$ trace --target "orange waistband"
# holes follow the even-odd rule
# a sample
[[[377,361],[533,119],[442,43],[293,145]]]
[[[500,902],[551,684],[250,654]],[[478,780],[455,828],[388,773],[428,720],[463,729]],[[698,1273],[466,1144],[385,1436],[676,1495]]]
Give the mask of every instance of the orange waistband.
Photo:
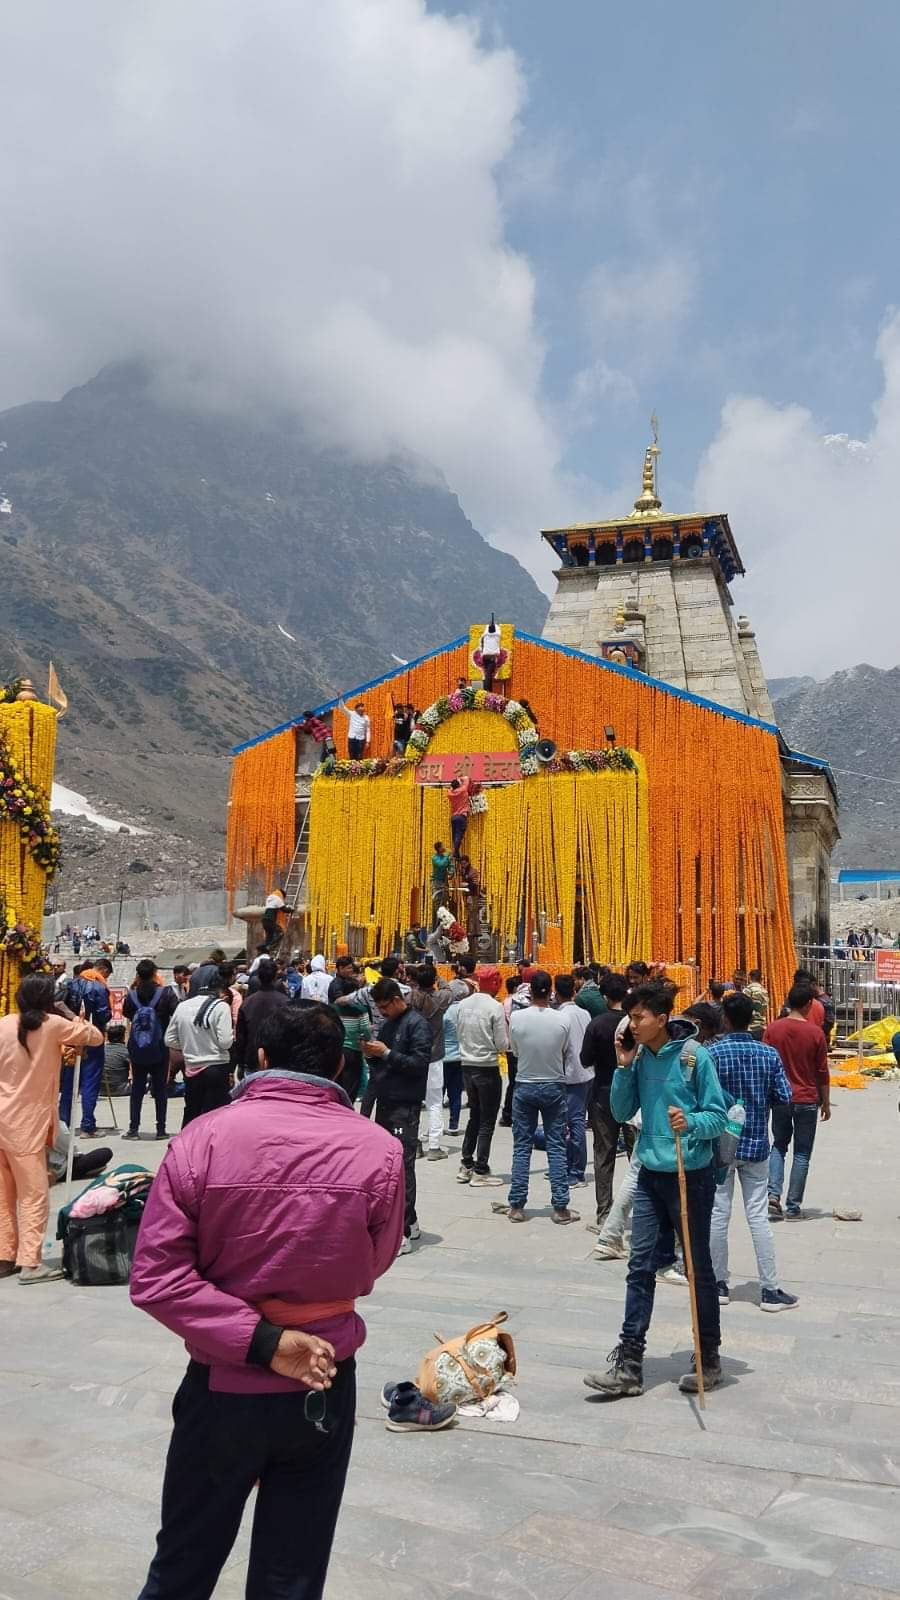
[[[257,1304],[257,1309],[261,1316],[278,1325],[299,1329],[305,1328],[308,1324],[325,1321],[337,1316],[353,1312],[355,1308],[355,1299],[334,1300],[330,1302],[308,1303],[297,1302],[276,1297],[270,1297]]]

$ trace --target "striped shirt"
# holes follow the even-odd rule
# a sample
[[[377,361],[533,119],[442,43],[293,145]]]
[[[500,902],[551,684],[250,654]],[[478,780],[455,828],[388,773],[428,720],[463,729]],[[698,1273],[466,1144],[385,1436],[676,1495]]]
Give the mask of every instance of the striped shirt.
[[[757,1162],[766,1159],[769,1153],[768,1119],[769,1107],[776,1103],[790,1104],[792,1098],[791,1089],[779,1055],[775,1049],[756,1040],[747,1031],[725,1033],[708,1045],[722,1088],[730,1102],[740,1098],[746,1108],[746,1121],[736,1154],[737,1161]]]

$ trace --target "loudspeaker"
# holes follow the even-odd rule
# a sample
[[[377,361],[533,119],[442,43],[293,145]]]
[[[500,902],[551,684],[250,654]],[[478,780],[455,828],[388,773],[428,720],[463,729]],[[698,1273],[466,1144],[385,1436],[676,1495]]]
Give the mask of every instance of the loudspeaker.
[[[537,746],[537,754],[539,761],[546,764],[552,762],[557,753],[557,746],[555,742],[547,737],[538,741]]]

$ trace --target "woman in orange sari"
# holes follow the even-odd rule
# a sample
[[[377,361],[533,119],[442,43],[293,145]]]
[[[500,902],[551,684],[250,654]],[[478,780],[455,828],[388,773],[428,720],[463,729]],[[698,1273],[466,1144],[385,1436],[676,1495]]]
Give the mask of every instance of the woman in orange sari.
[[[23,980],[16,997],[17,1011],[0,1020],[0,1278],[19,1272],[21,1285],[62,1277],[61,1269],[42,1262],[43,1241],[49,1215],[49,1188],[46,1151],[55,1138],[62,1052],[66,1048],[82,1049],[102,1044],[103,1035],[91,1022],[77,1018],[64,1004],[55,1001],[53,977],[34,973]]]

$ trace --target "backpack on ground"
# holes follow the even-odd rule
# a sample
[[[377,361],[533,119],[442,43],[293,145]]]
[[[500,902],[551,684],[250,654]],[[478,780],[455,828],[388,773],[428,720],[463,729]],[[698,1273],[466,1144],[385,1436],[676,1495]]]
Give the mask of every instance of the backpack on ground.
[[[134,989],[129,992],[129,997],[136,1008],[128,1040],[128,1055],[134,1065],[148,1067],[159,1062],[164,1054],[164,1034],[158,1010],[163,990],[158,988],[148,1003],[142,1003]]]

